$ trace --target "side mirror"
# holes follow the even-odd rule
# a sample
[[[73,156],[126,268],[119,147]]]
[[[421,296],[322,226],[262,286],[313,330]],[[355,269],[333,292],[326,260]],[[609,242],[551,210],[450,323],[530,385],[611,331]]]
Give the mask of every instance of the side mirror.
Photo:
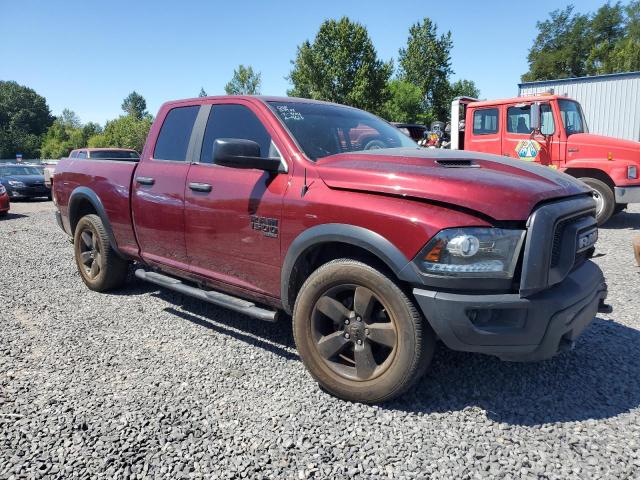
[[[531,105],[530,112],[530,127],[533,132],[540,132],[542,127],[541,120],[541,107],[540,103],[535,103]]]
[[[248,169],[257,169],[272,172],[278,172],[282,161],[278,158],[262,158],[260,155],[260,146],[255,142],[250,140],[233,138],[219,138],[214,141],[213,150],[213,163],[219,165],[233,168]]]

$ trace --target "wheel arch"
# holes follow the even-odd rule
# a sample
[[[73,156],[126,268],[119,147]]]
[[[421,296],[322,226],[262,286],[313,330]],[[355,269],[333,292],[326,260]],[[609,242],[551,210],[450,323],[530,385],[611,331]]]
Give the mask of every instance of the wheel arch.
[[[344,257],[369,260],[376,264],[387,273],[392,274],[399,280],[414,283],[421,283],[414,270],[405,268],[410,262],[401,251],[387,239],[379,234],[366,228],[345,224],[323,224],[307,229],[295,238],[288,249],[281,271],[281,297],[283,309],[291,315],[298,292],[304,281],[314,269],[331,260]]]
[[[606,184],[611,188],[612,192],[614,191],[615,183],[612,179],[607,173],[602,170],[596,168],[580,167],[571,167],[564,170],[564,173],[568,174],[576,178],[587,177],[598,179]]]
[[[105,209],[100,199],[96,193],[88,187],[80,186],[73,190],[69,199],[68,210],[69,222],[72,238],[74,235],[77,224],[82,217],[89,214],[95,214],[99,216],[105,228],[109,241],[111,247],[120,257],[124,258],[117,246],[114,234]]]

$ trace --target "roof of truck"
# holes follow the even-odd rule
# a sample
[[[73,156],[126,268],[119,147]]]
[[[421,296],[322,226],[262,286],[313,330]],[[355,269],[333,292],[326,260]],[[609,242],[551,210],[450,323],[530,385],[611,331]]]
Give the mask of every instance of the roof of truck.
[[[91,152],[94,151],[125,151],[136,152],[134,151],[136,150],[127,148],[111,147],[87,147],[83,148],[79,148],[71,151],[78,151],[82,150]]]
[[[204,100],[216,100],[229,99],[231,98],[241,100],[267,102],[285,102],[310,103],[338,105],[350,108],[354,108],[347,105],[338,104],[333,102],[329,102],[305,98],[280,96],[254,95],[222,95],[218,96],[197,97],[168,101],[163,104],[163,106],[173,106],[186,103],[195,104],[203,101]]]
[[[513,104],[531,101],[544,101],[560,99],[568,99],[568,97],[552,94],[541,94],[537,95],[532,95],[522,96],[510,98],[490,100],[485,100],[473,102],[470,102],[469,105],[473,105],[475,107],[483,107],[507,104]]]

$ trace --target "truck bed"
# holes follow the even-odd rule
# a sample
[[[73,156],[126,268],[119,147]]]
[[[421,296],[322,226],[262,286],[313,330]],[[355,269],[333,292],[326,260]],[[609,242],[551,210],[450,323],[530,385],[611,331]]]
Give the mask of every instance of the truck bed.
[[[139,253],[133,229],[133,224],[131,214],[130,195],[132,179],[138,163],[119,160],[107,160],[62,159],[57,166],[54,181],[54,195],[62,217],[63,227],[70,235],[72,231],[70,222],[74,220],[68,217],[69,199],[73,191],[78,188],[86,188],[92,190],[98,197],[110,221],[117,246],[122,252],[137,259]]]

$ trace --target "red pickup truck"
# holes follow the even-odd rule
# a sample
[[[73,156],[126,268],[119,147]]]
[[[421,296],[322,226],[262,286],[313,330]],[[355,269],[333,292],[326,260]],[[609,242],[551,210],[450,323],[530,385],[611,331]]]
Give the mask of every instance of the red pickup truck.
[[[452,104],[451,148],[502,155],[533,162],[558,170],[580,179],[592,188],[597,207],[597,220],[601,226],[613,215],[625,209],[629,203],[640,203],[640,142],[590,134],[580,104],[573,99],[561,96],[544,94],[506,99],[481,101],[465,97],[455,99]]]
[[[314,378],[328,391],[344,399],[376,403],[397,396],[418,380],[428,366],[438,338],[452,349],[491,354],[507,360],[540,360],[573,346],[574,339],[588,326],[606,297],[607,287],[600,269],[590,260],[597,237],[595,206],[589,187],[569,176],[537,165],[486,154],[422,149],[396,128],[371,114],[349,107],[305,99],[237,96],[197,98],[163,104],[151,129],[140,160],[62,159],[56,169],[54,187],[58,223],[73,240],[79,274],[90,290],[103,291],[124,285],[129,263],[137,263],[136,277],[263,320],[275,321],[280,311],[292,315],[294,337],[301,359]]]

